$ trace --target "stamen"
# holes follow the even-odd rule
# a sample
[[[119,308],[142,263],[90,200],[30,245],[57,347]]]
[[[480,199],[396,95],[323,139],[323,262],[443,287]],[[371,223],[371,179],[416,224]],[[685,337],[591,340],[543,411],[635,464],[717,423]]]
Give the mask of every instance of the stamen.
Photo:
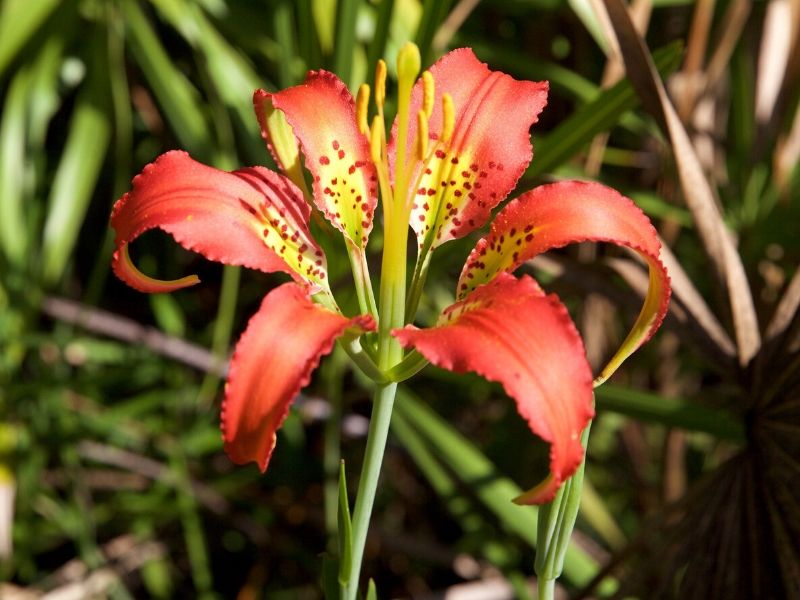
[[[368,120],[368,107],[370,92],[370,87],[366,84],[362,84],[358,91],[356,102],[356,111],[357,121],[359,129],[363,135],[368,136],[370,132]]]
[[[421,59],[418,47],[414,43],[407,42],[400,50],[397,57],[398,95],[398,105],[396,121],[397,129],[395,163],[394,204],[399,207],[404,206],[408,192],[406,185],[409,166],[407,162],[408,142],[414,140],[408,140],[408,129],[410,114],[410,102],[412,89],[416,78],[420,70]]]
[[[432,114],[434,100],[435,84],[432,74],[427,70],[422,74],[423,88],[423,110],[427,118],[430,118]]]
[[[441,141],[445,143],[449,142],[453,134],[455,123],[455,113],[452,98],[449,93],[443,93],[442,98],[443,124],[441,136]]]
[[[371,158],[376,165],[381,165],[383,158],[384,136],[383,121],[377,114],[373,119],[372,125],[369,136]]]
[[[379,114],[383,116],[383,109],[385,100],[385,96],[387,72],[387,67],[385,61],[379,59],[376,66],[375,81],[375,102]]]
[[[428,116],[425,110],[418,110],[417,119],[417,129],[415,141],[416,142],[417,160],[420,161],[424,161],[426,157],[427,153],[428,140],[429,136],[428,129]]]

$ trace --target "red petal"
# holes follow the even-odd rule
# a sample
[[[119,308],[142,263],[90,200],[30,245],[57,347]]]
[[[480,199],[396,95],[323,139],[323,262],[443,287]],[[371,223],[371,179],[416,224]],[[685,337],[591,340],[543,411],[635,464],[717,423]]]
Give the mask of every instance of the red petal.
[[[116,274],[134,288],[147,292],[170,291],[199,281],[194,275],[174,282],[164,282],[142,275],[127,256],[127,245],[144,232],[153,228],[159,228],[169,233],[185,248],[199,253],[211,260],[270,272],[281,271],[289,273],[297,280],[327,287],[324,254],[311,236],[308,226],[310,209],[299,191],[288,179],[261,167],[246,168],[229,173],[193,161],[186,152],[172,151],[161,156],[133,180],[133,189],[116,202],[110,223],[116,232],[116,249],[112,265]]]
[[[654,228],[647,217],[632,201],[610,188],[596,183],[566,181],[537,187],[509,203],[497,216],[488,235],[480,240],[470,255],[459,279],[459,298],[463,297],[471,290],[503,271],[512,271],[524,262],[547,250],[582,241],[608,242],[628,247],[639,253],[647,263],[650,271],[650,288],[640,315],[622,346],[600,375],[598,382],[606,379],[624,360],[653,335],[660,325],[667,311],[670,292],[669,279],[665,268],[659,259],[660,245]]]
[[[307,167],[313,176],[313,187],[315,203],[331,222],[355,243],[361,246],[365,245],[370,231],[377,199],[375,170],[370,158],[369,143],[359,130],[356,121],[354,100],[345,84],[333,74],[325,71],[312,72],[308,75],[305,83],[271,95],[272,105],[284,113],[300,143]]]
[[[452,96],[455,110],[455,128],[451,142],[442,147],[431,141],[431,160],[416,169],[416,182],[410,192],[415,196],[411,222],[421,245],[426,235],[433,235],[433,248],[451,239],[461,237],[481,226],[488,220],[491,210],[511,192],[533,157],[529,130],[546,104],[548,82],[519,81],[501,72],[491,70],[477,59],[471,49],[463,48],[448,53],[429,69],[435,81],[435,99],[428,129],[437,139],[442,127],[441,96],[446,92]],[[415,115],[422,106],[423,87],[421,79],[415,86],[412,96],[410,115]],[[415,156],[412,145],[417,129],[416,118],[410,120],[408,156]],[[394,163],[395,147],[390,146],[390,161]],[[396,140],[396,122],[392,137]]]
[[[519,413],[528,423],[533,432],[551,444],[550,460],[551,480],[534,494],[524,496],[525,503],[544,503],[552,499],[559,485],[577,469],[583,457],[580,434],[592,417],[592,378],[581,339],[565,308],[554,295],[546,297],[534,280],[526,276],[518,280],[507,274],[501,274],[491,282],[475,290],[463,300],[446,309],[436,327],[420,330],[412,326],[392,332],[404,347],[413,346],[435,365],[456,372],[475,372],[491,381],[501,382],[507,394],[515,399]]]
[[[233,356],[222,408],[221,425],[225,449],[232,460],[239,464],[256,461],[263,472],[266,468],[275,444],[276,432],[283,423],[291,403],[303,387],[309,383],[312,371],[318,366],[321,357],[330,352],[336,339],[348,330],[358,332],[375,331],[375,323],[371,316],[362,316],[349,319],[312,302],[306,290],[294,283],[287,283],[271,291],[264,299],[258,312],[251,318],[245,331],[238,342]]]

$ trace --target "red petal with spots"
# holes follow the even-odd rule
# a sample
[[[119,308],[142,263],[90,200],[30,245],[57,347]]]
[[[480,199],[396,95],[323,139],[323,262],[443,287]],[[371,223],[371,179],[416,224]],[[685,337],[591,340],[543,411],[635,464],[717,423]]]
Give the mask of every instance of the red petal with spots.
[[[259,310],[250,320],[246,329],[237,344],[232,360],[222,408],[221,423],[225,450],[233,461],[240,464],[252,461],[257,462],[262,472],[266,469],[275,444],[276,434],[287,414],[291,403],[303,387],[307,385],[322,356],[330,352],[336,339],[347,332],[357,335],[366,331],[375,331],[375,323],[371,316],[361,316],[350,319],[313,303],[305,289],[295,283],[287,283],[271,291],[264,299]]]
[[[357,245],[365,245],[371,228],[377,199],[375,170],[370,158],[368,139],[361,133],[356,122],[354,100],[345,84],[333,74],[325,71],[311,72],[308,75],[305,83],[271,95],[272,105],[283,112],[299,141],[308,168],[313,176],[313,193],[316,204],[332,223]]]
[[[489,380],[501,383],[508,395],[515,399],[519,413],[528,423],[532,431],[551,444],[550,459],[551,477],[537,492],[524,497],[524,503],[543,503],[551,500],[560,484],[576,470],[584,456],[579,436],[592,417],[592,378],[581,339],[566,310],[554,295],[546,297],[534,280],[526,276],[519,279],[502,273],[490,283],[475,290],[466,298],[446,309],[436,327],[421,330],[411,326],[392,332],[404,347],[413,346],[435,365],[454,372],[475,372]]]
[[[634,326],[619,350],[599,376],[598,383],[606,379],[624,360],[653,335],[660,325],[667,311],[670,294],[669,279],[665,268],[659,259],[660,246],[655,229],[647,217],[632,201],[610,188],[596,183],[566,181],[538,187],[509,203],[496,217],[487,236],[480,240],[470,255],[459,279],[459,297],[464,297],[470,290],[494,277],[499,272],[512,271],[524,262],[545,251],[572,243],[585,241],[608,242],[630,248],[638,253],[649,265],[650,285],[644,305]]]
[[[161,156],[133,180],[133,189],[116,202],[110,223],[116,233],[116,249],[112,264],[115,273],[132,287],[145,292],[165,292],[194,284],[199,280],[193,276],[172,282],[155,280],[139,272],[128,257],[127,245],[148,229],[159,228],[169,233],[186,249],[200,253],[210,260],[271,272],[282,271],[291,274],[295,279],[327,288],[325,259],[321,250],[311,236],[308,226],[310,208],[297,188],[287,178],[260,167],[247,168],[232,172],[221,171],[196,162],[186,152],[172,151]]]
[[[411,222],[420,243],[429,235],[433,248],[451,239],[461,237],[485,224],[492,209],[510,193],[530,162],[533,154],[529,130],[547,103],[548,82],[519,81],[501,72],[491,70],[476,58],[471,49],[462,48],[448,53],[429,69],[435,81],[435,99],[429,125],[431,137],[428,160],[416,168],[413,188],[413,208]],[[442,130],[442,114],[441,97],[446,92],[452,96],[455,110],[455,128],[450,144],[437,144],[435,140]],[[410,115],[415,116],[422,106],[423,86],[420,79],[413,90]],[[417,120],[410,120],[408,156],[414,157],[413,141],[417,131]],[[395,121],[389,160],[394,164],[396,131]]]

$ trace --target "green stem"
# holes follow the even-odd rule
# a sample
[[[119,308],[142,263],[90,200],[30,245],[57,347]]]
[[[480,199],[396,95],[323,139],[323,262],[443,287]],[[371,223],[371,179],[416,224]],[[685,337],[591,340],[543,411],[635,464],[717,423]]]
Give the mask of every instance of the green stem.
[[[367,534],[383,457],[385,450],[397,386],[396,382],[380,385],[376,389],[365,454],[353,516],[353,540],[351,570],[349,574],[346,600],[354,600],[357,594],[359,578]]]
[[[553,600],[554,596],[555,586],[555,580],[539,577],[537,580],[538,600]]]
[[[540,508],[538,518],[536,556],[534,568],[537,576],[537,584],[539,592],[539,600],[553,600],[556,581],[561,574],[566,553],[579,509],[585,466],[585,453],[584,460],[571,478],[564,483],[558,491],[553,501]],[[586,450],[591,422],[584,430],[581,437],[581,443]]]
[[[368,266],[364,249],[355,245],[348,240],[346,244],[352,271],[354,278],[359,307],[362,314],[370,314],[377,319],[378,313],[373,290]]]
[[[412,323],[416,315],[421,297],[427,277],[428,270],[431,260],[432,252],[428,251],[418,257],[412,279],[406,307],[405,323]]]

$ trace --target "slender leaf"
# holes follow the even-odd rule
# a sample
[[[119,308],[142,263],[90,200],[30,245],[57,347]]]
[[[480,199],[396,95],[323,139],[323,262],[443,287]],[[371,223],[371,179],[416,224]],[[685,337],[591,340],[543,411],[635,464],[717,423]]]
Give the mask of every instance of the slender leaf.
[[[406,390],[400,389],[395,411],[409,421],[435,451],[438,458],[458,475],[469,488],[500,521],[507,530],[519,536],[533,548],[536,543],[537,511],[534,507],[514,505],[511,500],[521,494],[522,490],[508,478],[501,475],[490,461],[448,423]],[[577,585],[586,585],[599,570],[596,561],[581,548],[572,543],[567,550],[564,566],[565,577]]]
[[[26,253],[27,239],[25,218],[23,208],[26,140],[25,129],[25,116],[29,95],[31,74],[29,68],[20,70],[13,79],[4,105],[0,125],[0,246],[10,264],[19,267],[23,263]]]
[[[367,62],[368,68],[374,68],[378,60],[385,57],[386,48],[388,41],[392,14],[396,0],[381,0],[377,7],[377,13],[374,33],[373,38],[368,47],[367,56]]]
[[[537,141],[535,157],[526,173],[526,177],[536,177],[555,168],[573,156],[598,133],[611,129],[625,112],[637,106],[638,102],[635,90],[629,80],[622,80],[611,88],[602,92],[593,100],[580,108],[546,137]],[[682,43],[674,42],[660,49],[654,58],[659,72],[668,73],[678,67],[682,51]]]
[[[67,141],[56,172],[48,203],[48,213],[45,221],[42,242],[42,276],[46,283],[53,284],[61,278],[76,242],[107,152],[107,147],[111,137],[111,122],[109,92],[105,78],[108,68],[105,31],[99,29],[94,32],[91,47],[90,74],[79,95],[71,121]]]
[[[595,389],[596,405],[600,412],[606,410],[619,413],[645,422],[710,434],[720,439],[743,442],[745,438],[744,426],[742,421],[726,411],[713,409],[680,399],[668,398],[653,393],[606,384]]]
[[[199,94],[181,71],[176,68],[138,4],[133,0],[123,0],[122,4],[125,21],[128,28],[130,47],[134,56],[166,116],[166,120],[183,147],[199,160],[208,161],[211,155],[211,146],[206,119],[200,107]]]
[[[347,586],[349,582],[349,573],[352,563],[352,549],[353,537],[352,524],[347,489],[344,459],[340,463],[338,494],[338,509],[337,513],[339,558],[339,572],[338,579],[341,586]]]
[[[360,0],[337,0],[336,7],[336,31],[334,40],[333,71],[352,88],[354,83],[351,78],[354,51],[356,43],[356,21]]]
[[[24,45],[29,42],[46,20],[60,4],[59,0],[5,0],[0,8],[0,75],[2,75]]]
[[[415,37],[415,42],[419,48],[423,66],[430,64],[433,58],[431,55],[431,46],[436,32],[448,13],[452,4],[452,0],[424,0],[422,15]]]

